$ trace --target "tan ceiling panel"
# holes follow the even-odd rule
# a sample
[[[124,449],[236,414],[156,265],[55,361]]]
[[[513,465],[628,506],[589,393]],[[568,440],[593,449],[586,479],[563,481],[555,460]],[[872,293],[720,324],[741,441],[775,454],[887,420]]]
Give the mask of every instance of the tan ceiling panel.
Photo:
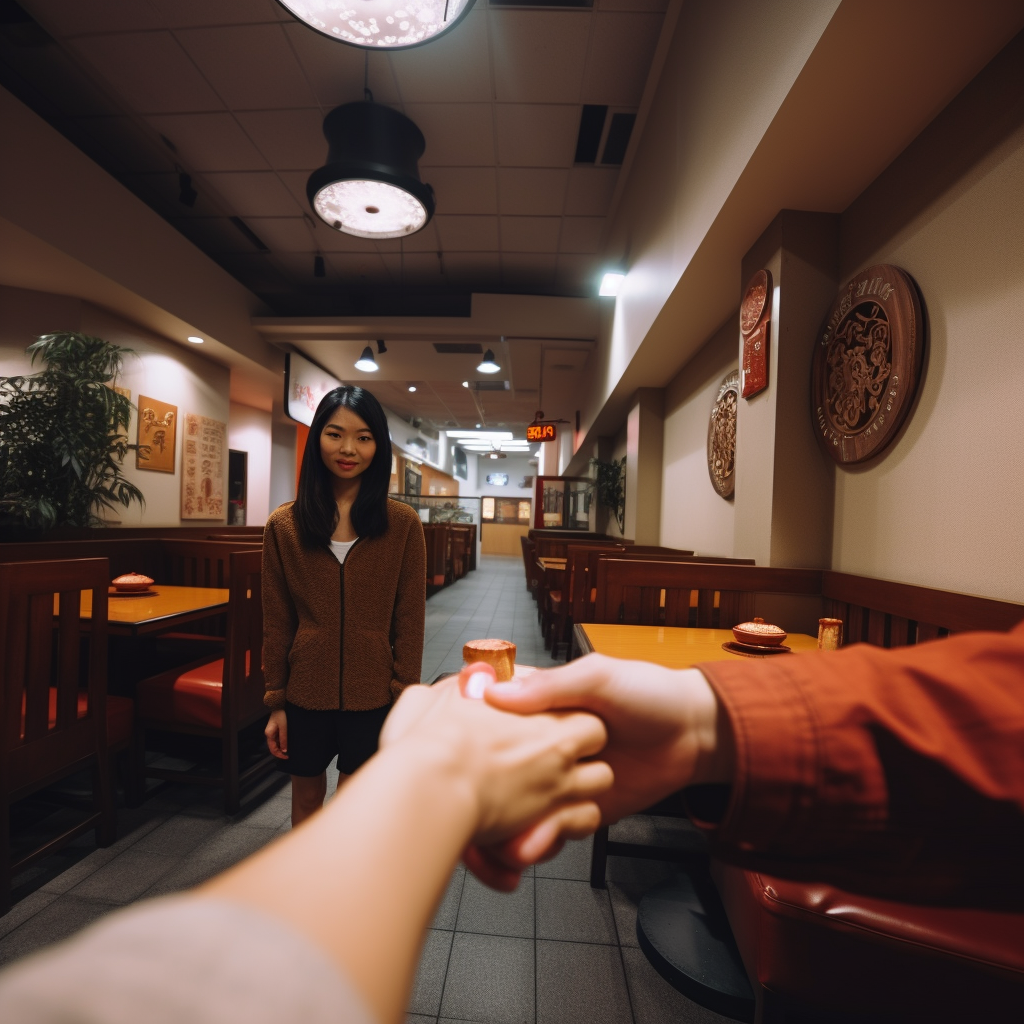
[[[421,163],[432,166],[494,166],[495,152],[492,111],[490,104],[476,103],[452,104],[424,104],[408,103],[404,111],[418,126],[425,138],[426,148]]]
[[[498,214],[496,169],[489,167],[420,167],[421,179],[434,188],[438,212],[446,214]]]
[[[487,35],[487,12],[481,9],[472,11],[452,32],[426,45],[387,55],[405,104],[417,103],[491,101],[491,87]]]
[[[618,168],[576,167],[569,172],[569,184],[565,204],[565,214],[580,216],[606,216],[615,187],[619,172]]]
[[[499,168],[498,173],[500,212],[505,215],[560,215],[563,211],[568,174],[567,170],[521,168]]]
[[[84,33],[124,32],[161,28],[165,22],[160,13],[147,3],[140,3],[136,0],[108,0],[104,4],[84,3],[80,0],[21,0],[21,5],[54,36],[66,37]]]
[[[503,103],[579,103],[581,93],[580,88],[586,56],[588,36],[592,15],[586,11],[543,10],[492,11],[492,42],[496,100]]]
[[[327,161],[327,143],[322,131],[323,117],[318,107],[299,109],[248,111],[237,114],[239,123],[272,167],[277,170],[305,170],[307,175]]]
[[[569,167],[573,161],[580,114],[578,105],[498,104],[495,109],[497,129],[499,163],[506,167]]]
[[[281,21],[293,21],[293,17],[281,6],[271,0],[150,0],[149,4],[160,10],[164,24],[179,28],[230,24]],[[124,0],[136,7],[146,6],[135,0]]]
[[[599,251],[606,225],[606,219],[599,217],[566,217],[563,221],[559,250],[564,253],[595,253]]]
[[[224,105],[170,32],[147,32],[77,38],[71,44],[100,75],[107,79],[128,108],[138,113],[167,113],[223,110]]]
[[[268,218],[252,217],[246,218],[246,223],[274,253],[309,253],[315,251],[316,245],[311,231],[306,221],[301,216]]]
[[[398,239],[381,240],[376,243],[381,252],[391,251],[408,253],[430,252],[435,254],[442,247],[435,216],[425,228],[415,234]]]
[[[464,251],[482,252],[493,251],[499,249],[498,218],[487,216],[444,216],[438,215],[436,219],[443,247],[445,252]]]
[[[364,64],[367,56],[354,47],[336,43],[294,20],[283,25],[284,32],[314,93],[318,103],[324,107],[324,112],[339,104],[363,100]],[[399,102],[400,98],[384,54],[369,54],[369,83],[377,102],[393,105]]]
[[[663,15],[659,13],[594,13],[589,52],[584,79],[582,102],[634,107],[639,104],[648,75],[663,21]]]
[[[192,172],[266,170],[269,165],[233,117],[226,113],[149,116],[148,120],[155,130],[173,142],[185,166]]]
[[[281,26],[274,24],[179,30],[175,35],[228,106],[234,110],[305,107],[315,103],[315,98],[303,74]]]
[[[242,217],[277,216],[301,216],[302,210],[293,196],[276,175],[270,172],[259,172],[237,173],[210,173],[204,176],[229,205],[232,213]]]
[[[552,253],[557,252],[561,219],[557,217],[501,217],[501,248],[503,253],[511,252],[528,253]]]

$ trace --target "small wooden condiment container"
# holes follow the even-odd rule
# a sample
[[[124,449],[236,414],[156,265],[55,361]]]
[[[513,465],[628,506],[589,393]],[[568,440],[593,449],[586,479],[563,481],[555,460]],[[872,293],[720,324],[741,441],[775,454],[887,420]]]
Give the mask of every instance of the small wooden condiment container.
[[[467,642],[463,648],[464,663],[485,662],[493,667],[498,682],[506,682],[511,680],[515,672],[516,645],[509,641],[498,639],[482,639]]]

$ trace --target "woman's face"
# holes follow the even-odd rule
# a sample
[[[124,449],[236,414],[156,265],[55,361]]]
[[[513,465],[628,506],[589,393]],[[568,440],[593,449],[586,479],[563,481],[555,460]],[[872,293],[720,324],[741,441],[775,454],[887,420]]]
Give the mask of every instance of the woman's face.
[[[372,433],[365,422],[353,410],[340,405],[332,414],[322,432],[320,439],[320,449],[323,462],[332,475],[342,480],[351,480],[357,478],[370,466],[376,451],[376,443]]]

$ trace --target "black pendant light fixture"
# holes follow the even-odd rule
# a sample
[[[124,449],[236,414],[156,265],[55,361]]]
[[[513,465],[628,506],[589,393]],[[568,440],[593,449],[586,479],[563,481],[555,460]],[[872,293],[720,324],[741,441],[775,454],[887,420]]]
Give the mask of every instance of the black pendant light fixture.
[[[307,185],[307,195],[314,212],[328,225],[346,234],[373,239],[401,238],[419,231],[430,221],[435,209],[433,189],[420,180],[417,162],[426,147],[423,135],[411,120],[392,108],[375,104],[371,101],[345,104],[332,110],[324,119],[323,131],[328,143],[328,163],[310,175]]]
[[[366,49],[402,49],[424,44],[451,30],[473,6],[475,0],[279,0],[282,6],[305,24],[331,39]]]

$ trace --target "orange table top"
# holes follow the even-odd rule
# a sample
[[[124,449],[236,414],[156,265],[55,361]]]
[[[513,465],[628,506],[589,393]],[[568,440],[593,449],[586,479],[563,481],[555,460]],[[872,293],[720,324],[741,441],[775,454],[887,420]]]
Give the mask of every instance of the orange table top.
[[[680,669],[709,661],[743,659],[751,656],[734,653],[723,649],[722,643],[735,641],[731,630],[682,627],[672,627],[585,623],[576,626],[578,644],[584,653],[595,652],[619,658],[649,661],[669,668]],[[817,650],[817,638],[803,634],[790,634],[785,642],[794,653]],[[781,653],[761,657],[787,657]]]
[[[154,584],[150,593],[133,596],[120,596],[112,594],[108,597],[108,625],[110,634],[131,635],[161,631],[226,609],[230,590],[222,588],[191,587]],[[91,591],[83,591],[81,617],[91,618]],[[60,598],[55,595],[55,612]]]

